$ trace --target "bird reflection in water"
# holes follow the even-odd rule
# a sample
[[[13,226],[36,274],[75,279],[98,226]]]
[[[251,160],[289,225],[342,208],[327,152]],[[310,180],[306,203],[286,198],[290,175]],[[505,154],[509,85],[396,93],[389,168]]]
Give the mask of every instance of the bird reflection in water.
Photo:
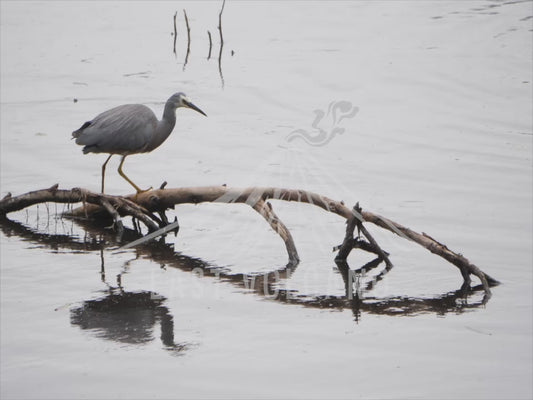
[[[136,345],[150,343],[154,338],[153,333],[155,325],[159,322],[161,329],[160,337],[165,349],[177,352],[184,351],[188,347],[183,344],[176,344],[174,340],[174,325],[173,318],[167,307],[162,305],[166,299],[149,290],[139,292],[128,292],[112,293],[99,299],[85,301],[80,307],[71,309],[71,324],[78,326],[84,330],[90,330],[99,338],[111,340],[126,344]]]
[[[165,349],[177,354],[187,349],[187,344],[176,344],[174,340],[174,322],[168,308],[163,305],[167,298],[151,291],[128,292],[123,289],[121,281],[123,273],[127,273],[130,261],[126,262],[122,273],[117,276],[117,287],[113,287],[106,282],[105,273],[103,249],[101,249],[101,279],[109,288],[106,295],[97,299],[84,301],[80,307],[71,308],[70,313],[71,324],[90,331],[100,338],[133,345],[139,345],[146,344],[154,340],[154,327],[158,322],[161,330],[160,339]]]

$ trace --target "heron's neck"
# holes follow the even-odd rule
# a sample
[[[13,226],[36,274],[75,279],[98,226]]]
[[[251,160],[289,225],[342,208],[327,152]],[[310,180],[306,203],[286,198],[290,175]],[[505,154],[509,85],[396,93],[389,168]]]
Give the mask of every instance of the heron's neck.
[[[166,123],[173,128],[175,126],[176,120],[176,109],[172,103],[171,102],[167,102],[164,109],[163,116],[162,120],[159,122],[164,122]]]
[[[146,151],[151,151],[160,146],[168,137],[171,133],[175,125],[176,121],[176,110],[172,104],[167,102],[164,109],[163,116],[162,120],[158,121],[157,128],[146,149]]]

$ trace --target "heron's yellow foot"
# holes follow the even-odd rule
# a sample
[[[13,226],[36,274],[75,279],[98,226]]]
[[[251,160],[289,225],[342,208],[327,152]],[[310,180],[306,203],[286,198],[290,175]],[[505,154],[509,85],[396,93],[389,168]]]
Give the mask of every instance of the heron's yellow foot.
[[[139,189],[138,188],[136,193],[135,195],[135,199],[136,201],[139,195],[147,192],[152,190],[152,187],[149,188],[145,190]]]
[[[137,194],[141,194],[149,191],[153,189],[153,187],[149,187],[149,188],[145,190],[141,190],[139,189],[137,190]]]

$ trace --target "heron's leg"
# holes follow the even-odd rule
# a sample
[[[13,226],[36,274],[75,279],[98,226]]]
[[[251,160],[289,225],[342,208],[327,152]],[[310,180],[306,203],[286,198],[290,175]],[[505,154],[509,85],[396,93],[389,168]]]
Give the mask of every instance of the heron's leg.
[[[102,176],[101,189],[102,195],[104,192],[104,188],[105,172],[106,166],[108,162],[112,156],[114,154],[110,154],[108,158],[106,160],[102,166]]]
[[[137,193],[145,192],[142,190],[126,176],[122,169],[123,164],[125,160],[126,156],[122,156],[118,169],[119,174],[126,180],[136,189]]]

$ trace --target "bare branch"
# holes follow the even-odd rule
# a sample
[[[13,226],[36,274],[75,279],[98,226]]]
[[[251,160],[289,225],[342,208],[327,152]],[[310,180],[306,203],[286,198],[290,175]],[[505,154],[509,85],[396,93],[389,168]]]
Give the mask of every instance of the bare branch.
[[[114,224],[117,228],[118,234],[121,235],[124,229],[122,221],[119,214],[116,210],[109,202],[107,199],[102,197],[100,200],[100,203],[113,218],[114,222]]]
[[[386,262],[389,269],[392,265],[388,259],[388,254],[382,250],[363,224],[368,222],[418,244],[435,254],[445,259],[460,269],[465,285],[470,283],[470,274],[479,278],[487,294],[490,295],[490,286],[499,283],[495,279],[486,274],[462,255],[454,252],[446,246],[424,233],[418,233],[400,224],[369,211],[363,211],[359,208],[351,210],[342,203],[309,191],[268,187],[229,188],[225,186],[198,187],[163,189],[153,190],[125,197],[112,196],[93,193],[84,189],[60,190],[55,186],[48,189],[31,192],[18,196],[7,196],[0,201],[0,216],[4,216],[11,212],[36,204],[47,202],[66,203],[87,202],[86,206],[73,210],[68,214],[75,217],[92,216],[102,213],[103,198],[121,215],[131,215],[140,220],[152,231],[158,230],[156,223],[161,227],[167,222],[155,216],[153,212],[161,213],[179,204],[211,202],[224,203],[246,203],[263,216],[284,241],[289,257],[289,262],[297,262],[298,255],[290,232],[273,211],[267,200],[276,200],[297,202],[311,204],[345,218],[348,222],[345,238],[339,256],[348,256],[348,241],[353,240],[353,233],[356,226],[367,239],[371,248]]]
[[[299,257],[291,234],[287,227],[283,223],[274,212],[271,205],[263,200],[260,200],[253,205],[253,209],[265,218],[271,227],[283,240],[285,244],[289,257],[289,265],[297,265],[299,262]]]

